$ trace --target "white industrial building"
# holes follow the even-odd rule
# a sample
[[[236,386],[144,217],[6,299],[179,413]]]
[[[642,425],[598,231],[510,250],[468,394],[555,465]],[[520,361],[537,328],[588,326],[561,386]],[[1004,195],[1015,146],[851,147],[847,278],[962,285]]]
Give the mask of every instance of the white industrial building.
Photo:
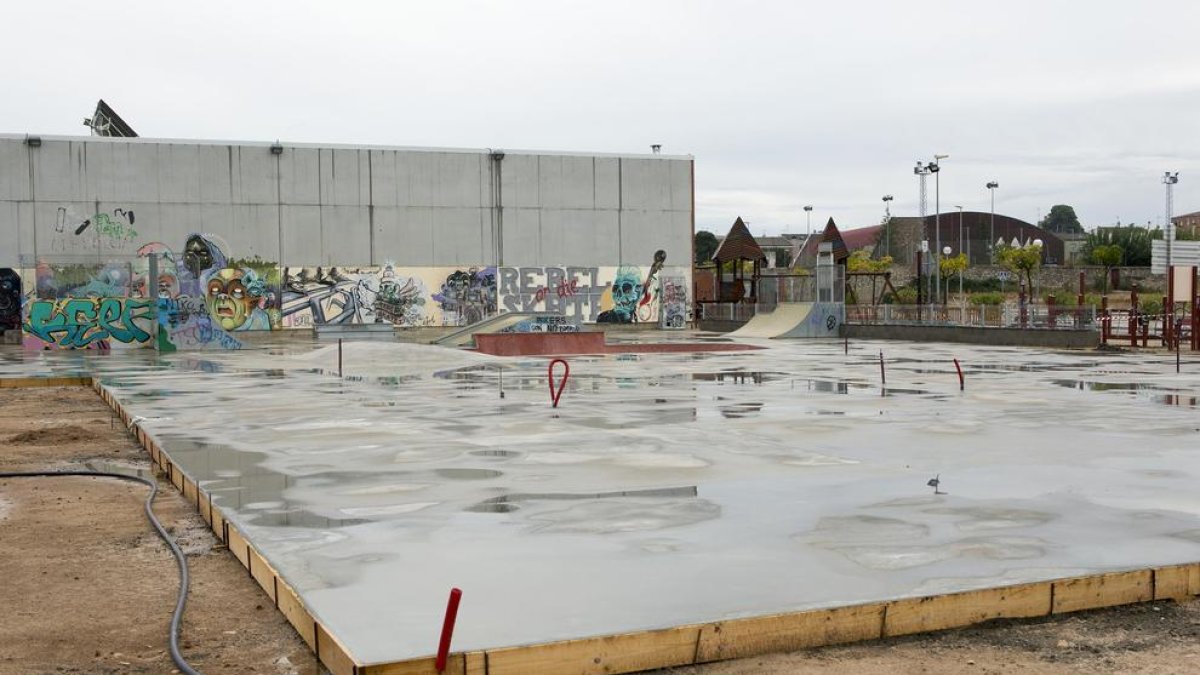
[[[662,279],[673,279],[672,298],[689,289],[694,221],[694,170],[691,156],[579,154],[515,151],[260,143],[132,138],[35,136],[0,134],[0,266],[21,275],[26,318],[32,300],[61,301],[70,297],[154,297],[145,283],[146,259],[157,254],[171,279],[160,280],[158,296],[204,294],[198,285],[222,267],[245,270],[221,278],[255,283],[264,320],[237,325],[236,330],[308,326],[326,321],[388,321],[403,325],[458,325],[506,307],[560,308],[580,321],[594,321],[623,300],[612,296],[613,282],[640,277],[641,294],[654,297],[651,309],[641,300],[635,312],[604,315],[630,321],[659,321],[664,313]],[[480,301],[475,277],[495,287],[499,278],[521,278]],[[384,295],[404,306],[374,310]],[[206,255],[188,258],[189,241]],[[337,288],[357,296],[338,299]],[[532,297],[503,298],[506,291]]]

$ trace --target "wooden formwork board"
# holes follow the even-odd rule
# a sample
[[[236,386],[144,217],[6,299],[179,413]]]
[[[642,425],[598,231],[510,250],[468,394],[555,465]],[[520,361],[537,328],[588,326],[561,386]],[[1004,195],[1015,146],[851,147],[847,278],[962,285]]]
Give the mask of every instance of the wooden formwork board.
[[[566,672],[584,675],[611,675],[694,664],[963,627],[997,619],[1027,618],[1157,600],[1182,600],[1200,595],[1200,566],[1197,562],[894,600],[685,625],[646,631],[450,654],[446,675],[546,675]],[[93,380],[96,391],[120,415],[154,463],[198,510],[212,529],[333,675],[437,675],[433,656],[386,663],[358,662],[329,629],[318,621],[299,596],[212,500],[210,495],[176,465],[155,438],[135,423],[108,388]]]
[[[90,386],[92,382],[92,377],[54,377],[8,377],[0,378],[0,389],[26,388]]]

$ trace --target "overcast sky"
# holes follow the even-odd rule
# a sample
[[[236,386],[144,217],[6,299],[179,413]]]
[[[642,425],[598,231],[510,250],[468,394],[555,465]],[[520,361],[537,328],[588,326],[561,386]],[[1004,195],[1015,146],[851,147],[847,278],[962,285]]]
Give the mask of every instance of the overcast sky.
[[[940,174],[941,210],[990,208],[985,182],[997,180],[996,211],[1033,222],[1058,202],[1073,205],[1086,227],[1117,222],[1161,223],[1164,213],[1163,171],[1180,171],[1175,214],[1200,209],[1200,2],[1131,0],[747,2],[513,0],[488,2],[208,1],[202,3],[45,1],[6,3],[0,131],[85,135],[81,121],[103,97],[143,136],[157,137],[647,153],[651,143],[662,143],[663,152],[695,156],[697,227],[723,233],[739,214],[755,234],[805,230],[804,204],[811,204],[814,229],[831,216],[845,229],[877,223],[883,215],[882,195],[893,194],[893,214],[917,214],[916,160],[948,153]],[[929,212],[934,210],[934,185],[929,181]]]

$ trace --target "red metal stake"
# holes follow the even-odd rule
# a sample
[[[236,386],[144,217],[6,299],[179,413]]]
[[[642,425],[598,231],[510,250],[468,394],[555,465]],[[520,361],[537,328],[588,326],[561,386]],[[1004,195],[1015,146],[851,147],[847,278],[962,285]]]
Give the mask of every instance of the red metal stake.
[[[963,373],[961,367],[957,358],[954,358],[953,360],[957,371],[960,382],[960,391],[965,390],[965,385]]]
[[[562,359],[553,359],[548,366],[548,381],[552,405],[553,408],[557,408],[562,393],[569,377],[570,371],[569,363]],[[561,382],[556,391],[554,381],[554,369],[555,365],[560,363],[564,366],[564,373]]]
[[[439,674],[445,671],[452,637],[462,593],[459,588],[451,588],[442,630],[435,665],[436,669]]]

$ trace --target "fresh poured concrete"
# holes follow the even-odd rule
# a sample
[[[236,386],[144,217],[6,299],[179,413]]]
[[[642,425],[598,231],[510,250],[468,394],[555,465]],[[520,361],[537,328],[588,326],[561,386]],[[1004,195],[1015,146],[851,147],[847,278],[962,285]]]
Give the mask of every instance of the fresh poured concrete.
[[[170,356],[159,359],[115,354],[86,361],[175,460],[207,490],[355,657],[366,662],[399,660],[433,653],[449,588],[465,590],[453,647],[456,651],[515,645],[1137,567],[1200,561],[1200,360],[1184,360],[1184,375],[1175,375],[1173,357],[894,343],[854,343],[847,357],[840,342],[761,342],[762,352],[573,357],[571,379],[557,411],[549,408],[545,359],[492,357],[434,347],[371,343],[346,344],[343,381],[336,378],[336,347]],[[54,355],[0,364],[0,372],[69,369]],[[968,388],[960,394],[952,357],[964,364]],[[879,349],[887,360],[887,387],[880,387]],[[942,496],[925,483],[940,474]]]

